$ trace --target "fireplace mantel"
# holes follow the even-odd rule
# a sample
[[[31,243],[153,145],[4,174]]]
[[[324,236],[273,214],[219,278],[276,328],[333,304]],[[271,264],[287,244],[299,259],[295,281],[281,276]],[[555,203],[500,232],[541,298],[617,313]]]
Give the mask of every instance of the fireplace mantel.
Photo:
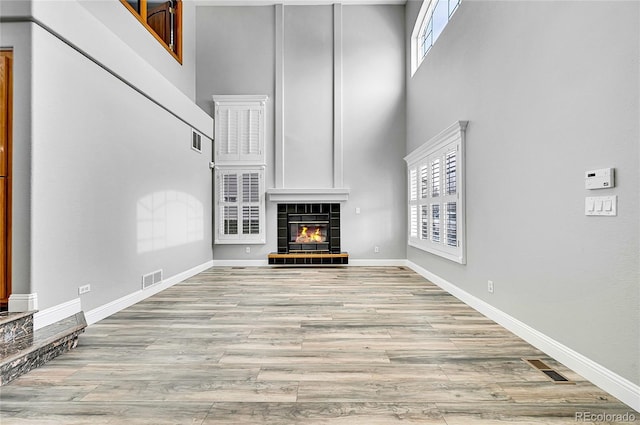
[[[344,202],[348,200],[350,189],[344,188],[301,189],[285,188],[272,188],[266,190],[267,196],[267,200],[272,202],[287,203],[301,203]]]

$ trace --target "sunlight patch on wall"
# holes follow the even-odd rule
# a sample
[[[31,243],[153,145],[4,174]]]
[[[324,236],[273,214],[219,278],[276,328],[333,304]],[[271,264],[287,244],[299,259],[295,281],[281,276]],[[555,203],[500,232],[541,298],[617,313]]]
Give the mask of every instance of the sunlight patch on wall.
[[[137,252],[142,253],[156,251],[167,248],[174,247],[202,240],[204,239],[204,211],[202,203],[194,197],[183,192],[175,191],[160,191],[148,195],[140,199],[137,204]]]

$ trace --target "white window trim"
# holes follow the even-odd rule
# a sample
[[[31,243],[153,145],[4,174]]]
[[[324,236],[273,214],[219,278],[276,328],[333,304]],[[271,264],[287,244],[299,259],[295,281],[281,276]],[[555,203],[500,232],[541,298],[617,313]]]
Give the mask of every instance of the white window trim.
[[[215,214],[215,226],[217,230],[215,234],[214,244],[262,244],[266,243],[265,230],[265,199],[264,166],[245,166],[241,167],[233,166],[220,166],[216,165],[215,170],[216,175],[215,198],[215,207],[217,210]],[[242,190],[241,175],[244,173],[257,173],[259,174],[259,199],[258,203],[259,211],[259,233],[255,234],[243,234],[242,210],[243,204],[255,204],[255,202],[242,202]],[[227,205],[222,201],[222,191],[221,186],[223,182],[222,174],[234,173],[238,175],[237,183],[238,187],[237,197],[239,201],[232,203],[237,206],[237,234],[225,234],[224,232],[222,208]]]
[[[411,41],[411,76],[413,76],[428,54],[422,55],[420,51],[420,36],[424,28],[432,18],[435,6],[436,6],[437,0],[423,0],[422,4],[415,22],[410,41]],[[453,13],[450,13],[448,20],[450,20],[453,15],[460,7],[462,0],[460,0]],[[433,39],[432,46],[435,44],[436,40]]]
[[[408,208],[407,214],[408,220],[407,239],[408,245],[431,253],[461,264],[466,264],[465,187],[465,133],[468,121],[458,121],[413,151],[404,158],[407,164]],[[449,152],[453,149],[457,150],[456,167],[456,195],[441,194],[437,198],[428,195],[425,199],[421,197],[422,184],[421,179],[421,167],[429,167],[433,160],[441,158],[445,152]],[[429,209],[429,226],[431,226],[431,209],[433,204],[440,204],[440,242],[434,242],[431,237],[431,227],[429,227],[429,237],[425,239],[421,238],[421,208],[426,205]],[[455,199],[457,207],[456,227],[457,248],[446,245],[446,223],[444,219],[445,205]],[[440,182],[444,181],[445,177],[441,171]],[[440,184],[440,191],[444,192],[444,184]],[[428,183],[432,183],[430,177]]]

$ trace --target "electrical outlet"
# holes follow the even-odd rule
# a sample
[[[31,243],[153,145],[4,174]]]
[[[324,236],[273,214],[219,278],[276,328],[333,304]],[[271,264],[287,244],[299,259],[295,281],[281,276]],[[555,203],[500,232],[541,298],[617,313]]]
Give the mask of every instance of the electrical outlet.
[[[379,246],[375,246],[374,249],[374,253],[379,253],[380,249]]]
[[[487,289],[489,293],[494,293],[494,282],[490,280],[489,279]]]
[[[245,246],[245,253],[248,254],[251,252],[251,248],[247,246],[246,248]]]
[[[78,289],[78,294],[81,295],[90,292],[91,288],[89,284],[88,285],[80,286]]]

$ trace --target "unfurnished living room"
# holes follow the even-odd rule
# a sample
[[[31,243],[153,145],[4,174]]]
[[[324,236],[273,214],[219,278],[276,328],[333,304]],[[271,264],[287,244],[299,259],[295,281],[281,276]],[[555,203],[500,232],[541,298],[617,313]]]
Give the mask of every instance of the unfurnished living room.
[[[640,1],[437,0],[0,0],[0,424],[7,424],[358,424],[492,425],[497,424],[640,423]]]

